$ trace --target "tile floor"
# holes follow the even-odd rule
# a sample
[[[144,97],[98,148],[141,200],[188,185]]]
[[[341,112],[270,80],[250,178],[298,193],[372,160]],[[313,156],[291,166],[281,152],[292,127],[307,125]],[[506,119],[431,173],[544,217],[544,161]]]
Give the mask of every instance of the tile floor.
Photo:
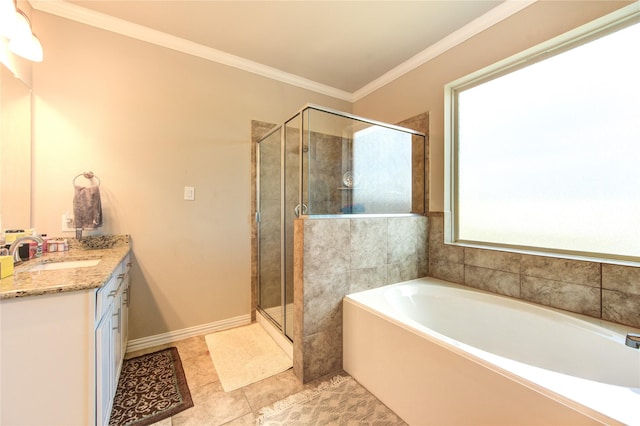
[[[314,387],[318,384],[329,379],[335,375],[343,372],[337,372],[304,385],[297,380],[292,369],[231,392],[225,392],[222,388],[209,354],[204,335],[172,343],[126,354],[126,359],[165,348],[175,346],[178,350],[194,404],[194,406],[178,414],[157,423],[153,426],[191,426],[254,425],[260,409],[271,405],[277,401],[295,393]]]

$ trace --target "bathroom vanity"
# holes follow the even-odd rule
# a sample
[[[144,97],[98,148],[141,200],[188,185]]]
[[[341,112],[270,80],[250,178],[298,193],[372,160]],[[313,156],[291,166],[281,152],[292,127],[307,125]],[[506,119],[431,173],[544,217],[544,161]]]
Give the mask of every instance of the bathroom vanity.
[[[13,276],[0,280],[0,424],[93,425],[107,424],[126,347],[128,322],[130,250],[128,236],[115,236],[109,248],[83,249],[73,239],[69,252],[51,253],[17,266]]]

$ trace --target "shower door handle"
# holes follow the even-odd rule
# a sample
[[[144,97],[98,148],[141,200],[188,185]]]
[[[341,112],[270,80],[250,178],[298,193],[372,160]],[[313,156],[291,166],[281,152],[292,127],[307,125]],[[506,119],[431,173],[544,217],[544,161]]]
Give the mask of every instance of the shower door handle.
[[[303,203],[302,205],[300,204],[296,205],[295,209],[294,207],[294,212],[296,216],[296,217],[300,217],[300,214],[306,215],[308,213],[308,209],[307,205]],[[301,205],[302,207],[302,212],[301,209]]]

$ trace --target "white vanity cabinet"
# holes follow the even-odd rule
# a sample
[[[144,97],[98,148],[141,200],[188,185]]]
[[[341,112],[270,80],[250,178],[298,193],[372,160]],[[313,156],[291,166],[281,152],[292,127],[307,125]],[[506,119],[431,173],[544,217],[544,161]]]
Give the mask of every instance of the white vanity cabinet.
[[[124,357],[127,341],[129,294],[129,269],[131,265],[128,255],[120,264],[106,285],[97,292],[96,297],[95,323],[96,365],[96,424],[101,425],[107,425]]]
[[[128,252],[112,271],[106,284],[98,289],[92,288],[22,297],[0,299],[0,425],[107,425],[127,342],[129,279],[130,256]]]

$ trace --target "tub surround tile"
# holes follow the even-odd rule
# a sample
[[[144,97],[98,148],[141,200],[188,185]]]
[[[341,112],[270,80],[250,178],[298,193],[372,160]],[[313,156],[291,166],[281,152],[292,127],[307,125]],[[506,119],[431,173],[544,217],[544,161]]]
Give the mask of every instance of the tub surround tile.
[[[444,245],[444,216],[441,214],[430,214],[428,228],[428,275],[433,277],[450,281],[460,284],[464,284],[464,247],[449,245]]]
[[[423,277],[428,275],[428,268],[429,246],[428,238],[429,222],[429,218],[425,216],[417,220],[417,231],[416,235],[417,239],[417,246],[416,251],[418,259],[418,276]]]
[[[342,370],[342,324],[332,329],[327,329],[321,332],[304,337],[304,343],[305,351],[303,359],[305,375],[304,383],[332,372]]]
[[[429,276],[449,281],[460,284],[464,284],[465,265],[462,263],[453,263],[446,260],[437,258],[430,254],[428,261],[429,265]]]
[[[450,245],[438,244],[434,244],[430,239],[429,244],[430,249],[429,256],[446,262],[459,264],[462,265],[464,264],[464,247]]]
[[[304,277],[340,272],[345,272],[349,270],[350,266],[350,221],[347,219],[321,219],[317,220],[306,220],[304,226]]]
[[[523,299],[535,303],[579,313],[630,326],[640,327],[639,311],[640,301],[640,268],[636,267],[515,253],[501,250],[492,250],[467,247],[448,246],[444,244],[444,214],[432,211],[429,215],[428,232],[428,275],[434,277],[509,296]]]
[[[444,243],[444,219],[443,215],[429,215],[429,222],[428,243],[429,251],[429,258],[434,257],[443,261],[453,263],[464,264],[464,258],[465,248],[460,246],[448,245]]]
[[[399,218],[387,217],[388,235],[388,242],[387,263],[391,264],[405,261],[407,258],[416,256],[417,250],[417,239],[416,235],[418,227],[414,217]]]
[[[350,271],[350,282],[349,289],[347,294],[363,291],[383,286],[387,284],[387,265],[374,268],[355,269]]]
[[[413,160],[414,162],[422,160],[425,165],[429,165],[429,113],[425,112],[397,123],[399,126],[411,129],[424,133],[427,137],[424,144],[420,143],[419,149],[415,149],[416,137],[413,138],[414,142]],[[429,181],[427,167],[425,166],[424,170],[415,169],[413,179],[415,187],[412,192],[412,205],[415,212],[429,212]]]
[[[414,255],[414,259],[408,260],[404,262],[395,263],[387,265],[387,284],[391,284],[415,279],[419,277],[418,274],[418,265],[417,260]]]
[[[465,285],[483,290],[489,291],[495,293],[518,298],[520,297],[520,276],[519,274],[493,269],[479,267],[466,264],[464,277],[465,281]]]
[[[602,264],[602,285],[603,289],[615,290],[620,292],[627,293],[634,295],[640,295],[640,268],[616,265]]]
[[[424,277],[428,276],[429,272],[429,262],[428,257],[425,257],[419,256],[417,261],[418,277]]]
[[[294,248],[293,259],[294,263],[293,272],[294,287],[293,291],[294,295],[293,334],[293,367],[294,373],[302,382],[304,374],[302,359],[303,361],[304,341],[304,280],[303,276],[304,270],[304,219],[294,219]]]
[[[293,348],[293,372],[296,377],[300,382],[305,383],[304,356],[304,337],[297,344],[294,339]],[[297,346],[299,347],[297,350]]]
[[[426,216],[416,218],[416,238],[417,242],[416,253],[420,256],[428,256],[428,248],[429,250],[428,242],[429,220],[430,219]]]
[[[522,276],[521,279],[521,298],[532,302],[594,317],[599,318],[601,313],[600,308],[601,304],[599,288],[557,281],[542,278]]]
[[[600,287],[601,280],[600,263],[539,256],[526,255],[521,257],[521,274],[526,276],[544,278],[551,280],[567,282],[594,287]]]
[[[387,260],[387,218],[366,218],[364,219],[351,219],[350,230],[351,252],[351,269],[359,269],[376,267],[385,265]]]
[[[342,321],[342,299],[349,289],[349,272],[343,273],[309,277],[305,279],[304,330],[305,335],[309,335],[314,334],[326,329],[331,329],[341,325]]]
[[[468,265],[491,269],[518,274],[520,273],[521,254],[474,248],[467,247],[464,251],[464,263]]]
[[[624,293],[616,291],[603,289],[602,294],[602,319],[635,327],[640,329],[640,295]]]

